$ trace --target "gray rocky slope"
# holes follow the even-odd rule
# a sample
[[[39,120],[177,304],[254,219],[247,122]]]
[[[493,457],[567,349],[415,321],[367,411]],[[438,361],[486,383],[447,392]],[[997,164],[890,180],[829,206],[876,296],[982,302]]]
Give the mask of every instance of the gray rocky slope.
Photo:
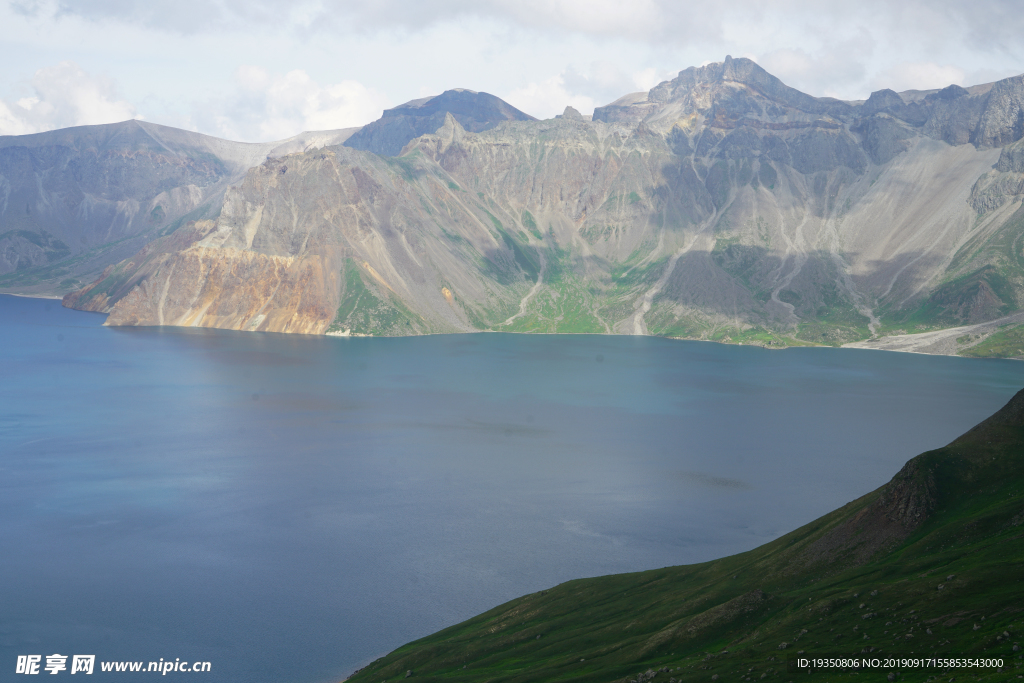
[[[146,122],[133,120],[116,124],[85,126],[23,136],[0,136],[0,290],[60,295],[95,279],[105,267],[135,253],[144,244],[179,227],[185,217],[194,219],[217,214],[226,188],[268,157],[341,142],[356,129],[304,133],[285,141],[255,144],[234,142]]]
[[[493,95],[462,89],[453,89],[436,96],[414,100],[384,112],[380,119],[363,127],[344,142],[345,146],[372,152],[385,156],[396,156],[413,139],[436,131],[443,125],[447,114],[452,115],[466,131],[481,132],[495,127],[503,121],[531,121],[536,120]]]
[[[110,269],[96,283],[66,298],[66,305],[110,312],[109,325],[169,324],[319,333],[404,334],[482,330],[638,333],[769,343],[844,343],[887,332],[927,330],[995,319],[1024,309],[1024,151],[1024,75],[978,87],[903,94],[882,90],[860,104],[813,97],[790,88],[747,59],[730,60],[684,71],[675,79],[596,110],[592,122],[573,116],[547,121],[506,120],[475,134],[448,112],[437,131],[411,139],[394,157],[338,146],[273,159],[253,168],[225,193],[216,218],[188,223]]]

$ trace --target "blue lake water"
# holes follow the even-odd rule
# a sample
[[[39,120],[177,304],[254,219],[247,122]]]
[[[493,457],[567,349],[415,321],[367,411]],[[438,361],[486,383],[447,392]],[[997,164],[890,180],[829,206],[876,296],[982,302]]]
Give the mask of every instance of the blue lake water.
[[[653,338],[482,334],[385,339],[344,339],[165,328],[115,329],[102,327],[103,316],[61,309],[58,302],[0,296],[0,670],[13,673],[17,655],[96,654],[98,661],[202,660],[212,664],[203,681],[320,683],[341,680],[354,669],[398,646],[520,595],[575,578],[702,561],[753,548],[879,486],[916,453],[943,445],[999,408],[1024,384],[1024,363],[825,349],[770,350]],[[97,672],[91,680],[130,680]]]

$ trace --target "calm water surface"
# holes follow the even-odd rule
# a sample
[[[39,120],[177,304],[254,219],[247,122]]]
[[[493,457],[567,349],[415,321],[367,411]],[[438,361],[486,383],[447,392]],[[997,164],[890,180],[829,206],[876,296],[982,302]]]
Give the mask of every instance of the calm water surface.
[[[756,547],[886,482],[910,456],[946,443],[997,409],[1024,385],[1024,363],[825,349],[768,350],[651,338],[488,334],[388,339],[341,339],[203,330],[103,328],[103,316],[65,310],[57,302],[1,297],[0,306],[0,670],[12,674],[18,654],[95,654],[98,661],[180,659],[211,661],[207,682],[335,681],[395,647],[515,597],[573,578],[701,561]],[[128,680],[97,672],[92,680]]]

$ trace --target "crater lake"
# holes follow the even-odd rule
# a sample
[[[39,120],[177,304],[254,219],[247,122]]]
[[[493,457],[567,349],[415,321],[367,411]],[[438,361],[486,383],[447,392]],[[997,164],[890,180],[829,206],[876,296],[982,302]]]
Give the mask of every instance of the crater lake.
[[[1002,406],[1024,383],[1024,363],[821,348],[777,350],[629,336],[479,334],[397,338],[338,338],[171,328],[106,328],[103,316],[63,309],[57,301],[0,296],[0,662],[9,675],[22,655],[96,655],[95,680],[129,680],[124,674],[100,672],[100,662],[209,661],[205,682],[333,682],[396,647],[521,595],[576,578],[704,561],[757,547],[887,482],[910,457],[945,444]],[[166,679],[196,678],[196,674],[171,672]]]

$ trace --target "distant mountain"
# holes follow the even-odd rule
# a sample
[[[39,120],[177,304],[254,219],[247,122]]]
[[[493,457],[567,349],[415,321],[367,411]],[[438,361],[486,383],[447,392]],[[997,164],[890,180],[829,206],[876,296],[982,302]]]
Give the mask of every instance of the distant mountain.
[[[224,172],[197,165],[183,186],[212,189],[206,210],[129,242],[138,253],[118,263],[112,250],[90,262],[111,266],[104,278],[67,298],[67,305],[110,312],[109,324],[190,324],[240,329],[389,335],[481,330],[647,334],[770,345],[855,343],[980,355],[1024,356],[1024,259],[1019,251],[1024,219],[1024,75],[966,89],[957,85],[934,91],[878,91],[860,103],[813,97],[789,87],[748,59],[730,59],[685,71],[645,93],[634,93],[596,110],[590,122],[569,107],[561,118],[537,122],[490,95],[456,90],[398,107],[349,137],[345,147],[329,146],[263,162],[230,182]],[[64,263],[77,231],[49,217],[21,250],[41,262]],[[156,209],[154,188],[133,212],[133,231]],[[0,286],[24,285],[31,268],[8,276]],[[927,342],[900,343],[910,333],[926,334]]]
[[[947,446],[912,458],[886,485],[801,528],[752,551],[706,563],[573,581],[511,601],[462,623],[402,647],[355,673],[349,682],[396,680],[409,674],[420,680],[512,683],[563,681],[622,683],[639,681],[832,680],[852,674],[882,681],[962,678],[968,673],[1012,680],[1024,666],[1020,620],[1024,537],[1024,394],[1022,390],[999,412]],[[878,666],[799,668],[797,658],[878,659]],[[966,669],[960,665],[889,662],[901,658],[982,658],[1000,663]]]
[[[260,144],[238,143],[146,122],[133,120],[115,124],[78,127],[30,135],[0,136],[0,287],[21,292],[63,293],[95,279],[105,267],[131,255],[148,242],[179,227],[183,221],[213,216],[218,212],[224,189],[269,156],[342,142],[354,129],[302,134],[287,141]]]
[[[481,132],[493,128],[503,121],[532,121],[536,120],[493,95],[462,89],[452,89],[437,96],[418,99],[385,111],[380,119],[365,126],[343,143],[348,147],[372,152],[382,156],[397,156],[410,141],[423,135],[437,131],[444,123],[447,114],[451,114],[466,131]]]

